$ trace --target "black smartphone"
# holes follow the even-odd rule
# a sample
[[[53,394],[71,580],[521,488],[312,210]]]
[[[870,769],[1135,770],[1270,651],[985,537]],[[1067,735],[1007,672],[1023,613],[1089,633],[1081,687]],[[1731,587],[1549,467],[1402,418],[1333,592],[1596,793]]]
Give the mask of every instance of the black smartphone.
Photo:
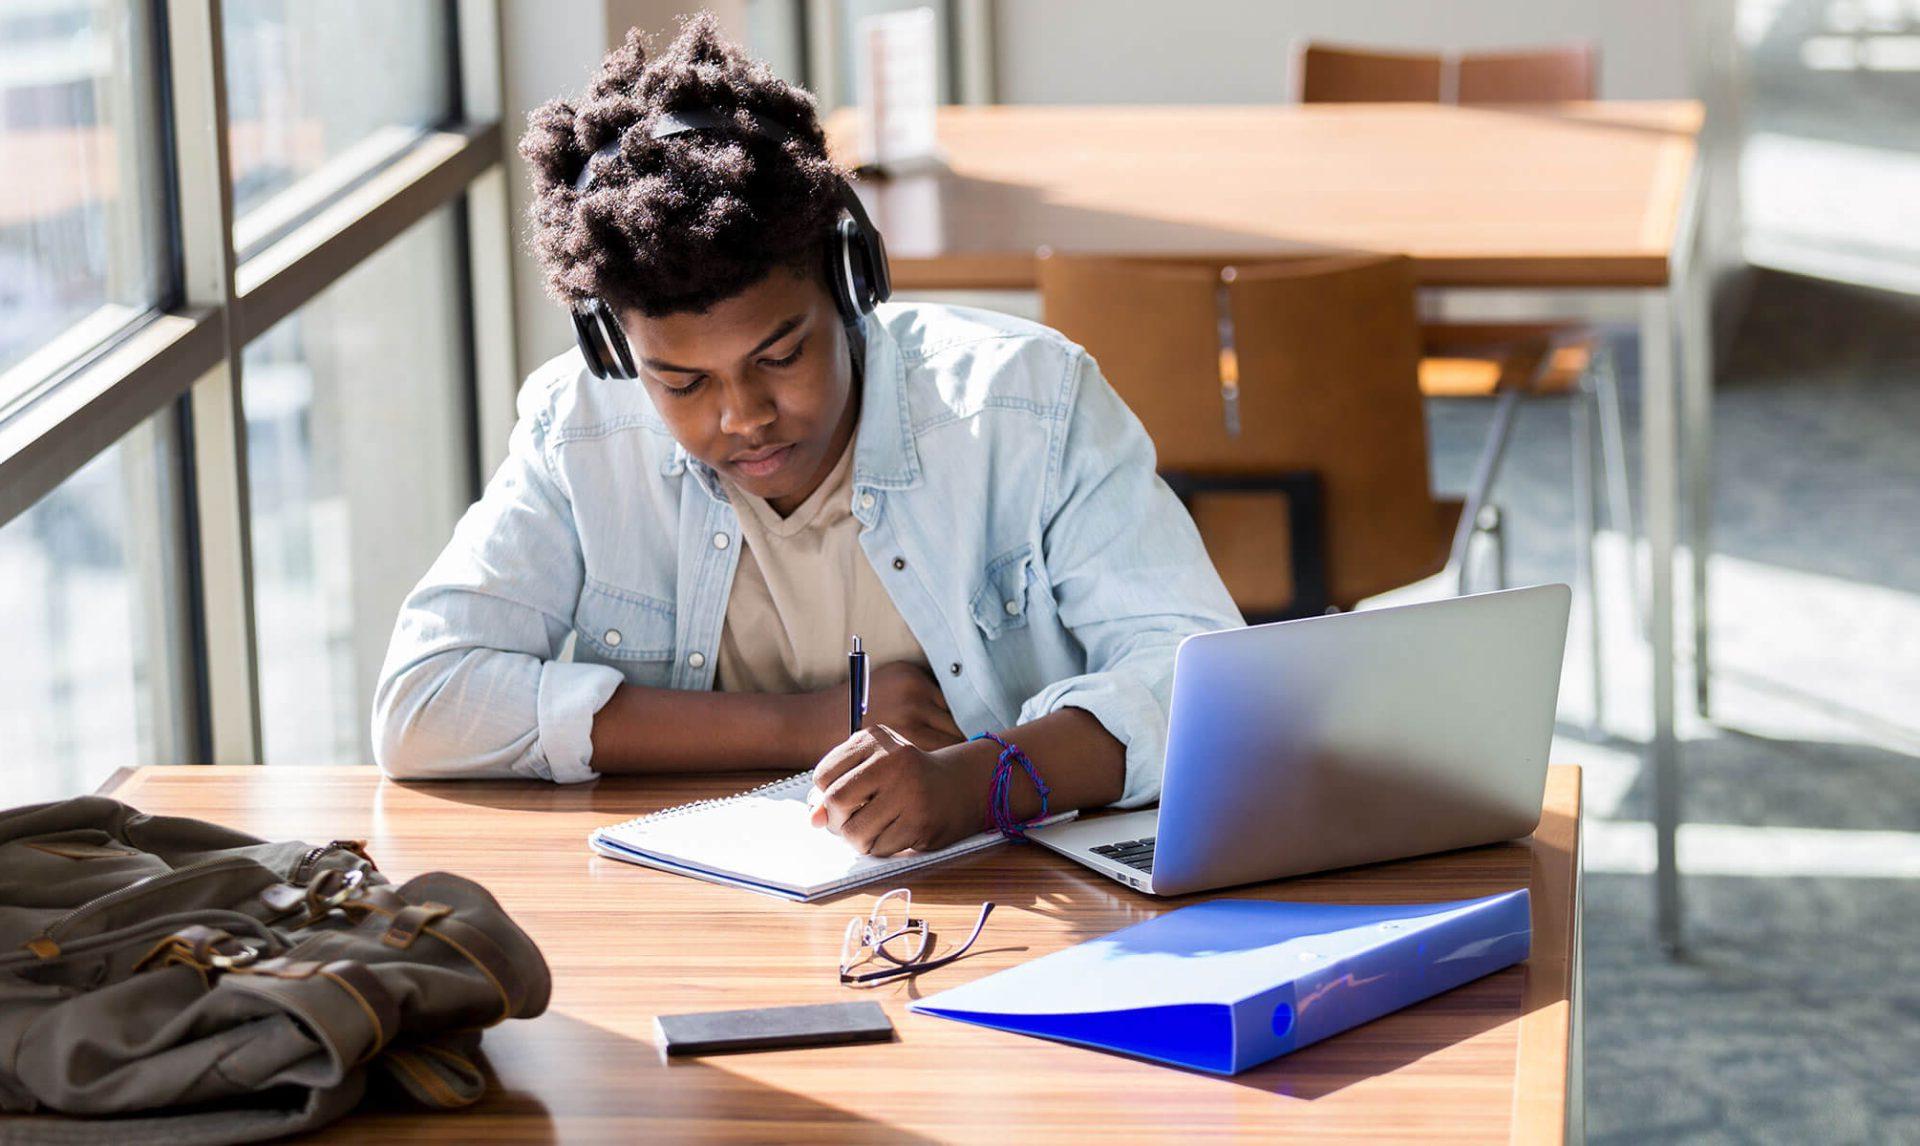
[[[656,1022],[664,1049],[668,1055],[702,1054],[869,1042],[888,1041],[894,1032],[890,1020],[877,1002],[856,1002],[792,1006],[656,1016]]]

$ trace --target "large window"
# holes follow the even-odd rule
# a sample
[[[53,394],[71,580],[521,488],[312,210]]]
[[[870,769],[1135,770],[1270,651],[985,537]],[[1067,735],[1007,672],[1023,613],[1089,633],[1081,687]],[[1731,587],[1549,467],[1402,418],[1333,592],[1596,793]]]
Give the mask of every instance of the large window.
[[[153,33],[145,4],[96,0],[12,0],[0,6],[0,411],[21,399],[53,372],[89,350],[160,299],[165,272],[159,149],[154,127]]]
[[[470,478],[457,226],[448,208],[416,226],[247,348],[244,371],[254,584],[265,756],[268,763],[346,763],[366,761],[370,699],[398,605],[441,548],[468,501]]]
[[[475,491],[479,418],[502,441],[513,404],[496,0],[0,0],[0,746],[0,806],[86,792],[120,767],[155,762],[369,762],[366,710],[392,618]]]
[[[454,108],[450,13],[446,5],[428,0],[329,0],[324,5],[298,0],[225,0],[222,7],[227,86],[229,162],[233,184],[236,244],[244,255],[317,208],[353,181],[403,152],[429,129],[448,120]]]
[[[168,587],[177,585],[165,532],[174,521],[169,459],[171,417],[164,415],[148,421],[85,465],[31,509],[0,528],[0,692],[0,741],[7,757],[0,769],[0,807],[51,799],[93,788],[119,767],[156,762],[179,750],[178,714],[170,709],[179,682],[164,678],[171,669],[165,656]]]

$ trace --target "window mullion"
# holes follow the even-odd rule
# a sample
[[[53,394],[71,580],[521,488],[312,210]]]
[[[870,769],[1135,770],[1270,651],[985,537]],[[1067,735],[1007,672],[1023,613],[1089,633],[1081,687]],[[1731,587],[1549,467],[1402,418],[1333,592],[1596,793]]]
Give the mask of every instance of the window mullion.
[[[214,763],[259,763],[262,757],[246,467],[246,429],[241,397],[241,347],[234,317],[235,267],[232,220],[233,201],[226,131],[226,88],[221,0],[165,0],[169,47],[168,58],[183,287],[187,303],[215,310],[224,335],[224,358],[192,387],[190,399],[194,502],[198,532],[196,573],[204,634],[207,729]]]
[[[480,481],[503,461],[514,420],[519,377],[512,291],[513,233],[505,164],[498,162],[468,185],[466,197],[467,273],[471,309],[473,410],[477,430],[471,453]],[[464,117],[472,122],[502,122],[504,95],[499,0],[457,0],[459,103]]]

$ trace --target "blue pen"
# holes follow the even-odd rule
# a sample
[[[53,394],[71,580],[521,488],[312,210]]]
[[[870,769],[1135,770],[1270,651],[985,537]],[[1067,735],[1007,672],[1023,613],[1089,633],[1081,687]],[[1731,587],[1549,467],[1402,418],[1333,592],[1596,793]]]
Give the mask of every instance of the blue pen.
[[[868,693],[869,679],[867,658],[858,635],[853,635],[849,655],[850,707],[850,735],[857,733],[862,727],[868,707],[869,697]]]

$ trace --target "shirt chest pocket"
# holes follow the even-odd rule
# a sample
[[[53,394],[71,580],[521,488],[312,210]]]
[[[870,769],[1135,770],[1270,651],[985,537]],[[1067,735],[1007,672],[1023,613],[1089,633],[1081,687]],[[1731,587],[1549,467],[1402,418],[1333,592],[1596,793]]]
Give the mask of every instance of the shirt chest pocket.
[[[970,609],[974,622],[990,641],[1010,632],[1027,627],[1030,604],[1034,604],[1037,573],[1033,565],[1032,546],[1028,543],[997,557],[986,567],[983,583],[971,599]]]
[[[646,595],[590,582],[583,589],[575,614],[576,646],[601,661],[610,663],[637,662],[669,662],[673,657],[676,623],[673,605]]]

